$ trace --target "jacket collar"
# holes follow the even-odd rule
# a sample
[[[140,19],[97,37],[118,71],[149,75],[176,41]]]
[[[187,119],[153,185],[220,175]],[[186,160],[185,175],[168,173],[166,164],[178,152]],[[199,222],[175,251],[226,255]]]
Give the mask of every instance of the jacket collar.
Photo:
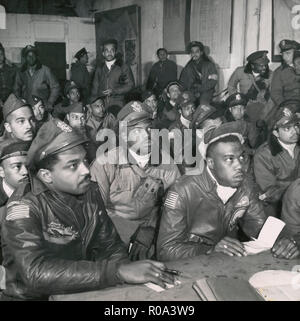
[[[28,70],[29,69],[27,63],[24,63],[22,67],[21,68],[21,72],[24,72]],[[37,71],[38,70],[42,68],[42,65],[40,61],[38,59],[35,70]]]
[[[50,189],[41,181],[41,180],[34,176],[30,176],[31,190],[33,194],[37,196],[38,195]]]
[[[122,67],[123,63],[122,59],[118,58],[116,58],[116,60],[112,67],[113,69],[115,65],[121,67]],[[102,67],[106,66],[105,61],[102,61],[101,65]]]
[[[268,143],[272,156],[275,156],[279,154],[280,153],[285,151],[284,149],[279,142],[277,137],[272,134],[271,133]],[[299,148],[299,141],[297,145],[296,146],[296,147],[298,146]]]
[[[8,201],[8,197],[3,188],[3,181],[1,178],[0,185],[0,206],[4,206],[7,202]]]

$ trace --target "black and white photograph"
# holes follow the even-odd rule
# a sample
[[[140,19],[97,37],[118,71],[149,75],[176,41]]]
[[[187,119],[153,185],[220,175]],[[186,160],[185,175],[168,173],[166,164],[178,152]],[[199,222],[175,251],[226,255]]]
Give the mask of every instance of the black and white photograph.
[[[205,301],[300,301],[300,0],[0,0],[0,301],[99,301],[98,317],[117,320],[164,318],[200,318]]]

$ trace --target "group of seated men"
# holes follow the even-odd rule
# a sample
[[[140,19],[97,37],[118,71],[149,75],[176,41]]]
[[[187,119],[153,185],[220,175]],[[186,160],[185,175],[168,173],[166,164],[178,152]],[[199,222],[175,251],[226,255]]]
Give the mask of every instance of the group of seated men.
[[[132,90],[133,80],[130,68],[116,58],[117,42],[110,40],[103,44],[103,63],[97,67],[93,81],[86,87],[73,81],[67,83],[64,90],[65,100],[57,104],[51,93],[46,98],[39,94],[42,90],[28,84],[51,71],[37,61],[35,47],[25,48],[25,67],[15,75],[21,91],[9,93],[2,106],[3,120],[3,133],[0,143],[0,208],[2,264],[5,269],[5,288],[1,294],[1,300],[46,300],[52,295],[96,290],[124,283],[135,284],[153,282],[163,287],[175,281],[163,262],[218,252],[231,256],[247,256],[242,242],[257,237],[268,216],[272,215],[282,219],[287,224],[271,250],[273,257],[292,260],[300,257],[300,205],[297,192],[300,188],[299,171],[299,138],[300,88],[298,78],[298,43],[286,39],[280,43],[283,59],[282,65],[272,74],[268,67],[267,51],[255,52],[248,57],[247,66],[237,68],[228,84],[229,97],[222,103],[212,101],[218,76],[215,66],[205,54],[205,48],[201,42],[192,42],[189,46],[191,59],[182,72],[179,81],[159,76],[164,68],[171,69],[175,66],[168,62],[166,49],[158,49],[159,62],[151,70],[146,90],[134,96],[134,100],[126,101],[126,95]],[[78,62],[74,69],[80,73],[87,62],[86,51],[82,50],[76,54]],[[166,139],[153,140],[153,130],[168,130]],[[179,152],[183,155],[180,163],[175,162]]]

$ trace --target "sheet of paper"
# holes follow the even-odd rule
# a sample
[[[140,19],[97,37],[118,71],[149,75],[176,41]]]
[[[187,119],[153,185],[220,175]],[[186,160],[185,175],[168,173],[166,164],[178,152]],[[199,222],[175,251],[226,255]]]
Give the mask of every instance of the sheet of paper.
[[[174,288],[174,285],[170,284],[166,284],[167,288],[165,289],[158,285],[151,282],[147,283],[144,285],[151,289],[157,292],[162,292],[168,289],[173,288]]]
[[[274,217],[269,216],[260,232],[258,239],[251,241],[247,242],[243,242],[246,252],[251,255],[256,254],[263,252],[272,248],[285,225],[286,224],[282,221]]]

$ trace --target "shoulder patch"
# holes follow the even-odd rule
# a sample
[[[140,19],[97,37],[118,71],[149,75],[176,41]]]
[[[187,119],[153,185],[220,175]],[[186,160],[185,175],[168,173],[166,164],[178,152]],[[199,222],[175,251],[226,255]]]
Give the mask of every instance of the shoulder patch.
[[[20,219],[28,218],[30,217],[29,212],[30,212],[30,208],[27,204],[21,203],[17,204],[13,204],[8,207],[7,210],[6,220],[8,221],[12,221]]]
[[[178,198],[179,197],[178,193],[174,192],[168,192],[167,197],[165,201],[164,206],[170,209],[175,209],[177,204]]]

